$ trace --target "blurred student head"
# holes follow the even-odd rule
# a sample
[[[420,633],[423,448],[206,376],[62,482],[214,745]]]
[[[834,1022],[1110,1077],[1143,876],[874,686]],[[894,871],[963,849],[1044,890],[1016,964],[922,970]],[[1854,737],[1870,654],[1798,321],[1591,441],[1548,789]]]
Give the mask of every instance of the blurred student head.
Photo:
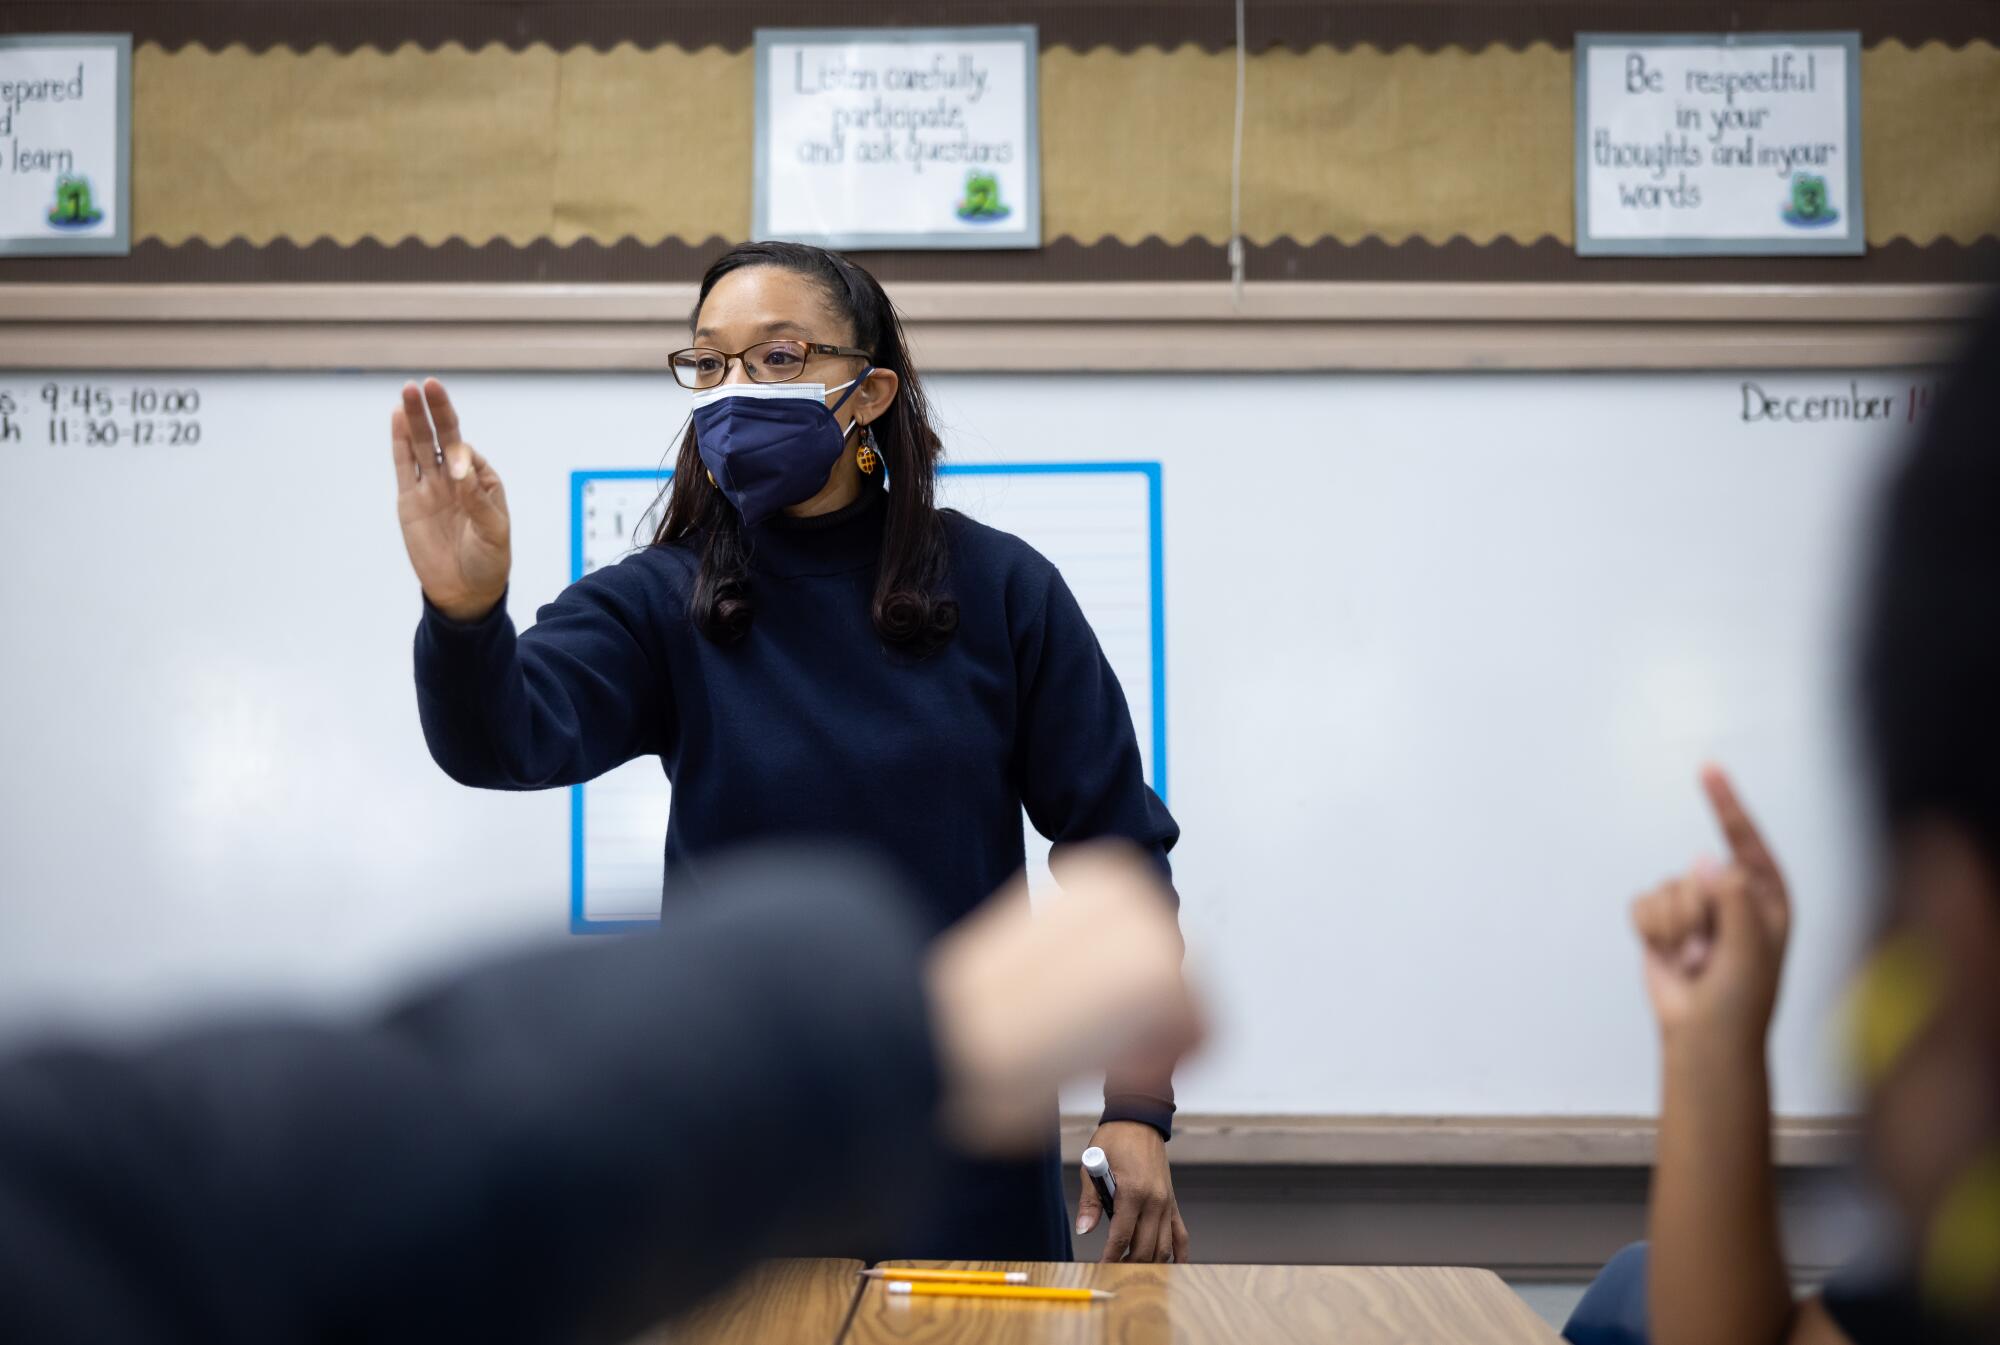
[[[1869,1105],[1871,1155],[1907,1226],[1928,1298],[1939,1308],[2000,1324],[2000,421],[2000,307],[1989,312],[1919,442],[1893,475],[1878,532],[1860,649],[1860,704],[1878,806],[1889,844],[1885,933],[1861,977],[1855,1004],[1856,1047]]]

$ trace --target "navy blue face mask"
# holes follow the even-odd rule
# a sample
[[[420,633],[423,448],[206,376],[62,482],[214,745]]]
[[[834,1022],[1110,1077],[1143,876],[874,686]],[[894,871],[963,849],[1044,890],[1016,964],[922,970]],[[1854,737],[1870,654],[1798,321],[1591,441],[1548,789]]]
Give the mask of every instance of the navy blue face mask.
[[[713,480],[749,526],[757,525],[785,508],[809,500],[822,489],[845,448],[847,435],[834,415],[873,368],[843,386],[849,389],[831,409],[823,401],[828,389],[819,383],[727,384],[695,394],[693,418],[699,452]]]

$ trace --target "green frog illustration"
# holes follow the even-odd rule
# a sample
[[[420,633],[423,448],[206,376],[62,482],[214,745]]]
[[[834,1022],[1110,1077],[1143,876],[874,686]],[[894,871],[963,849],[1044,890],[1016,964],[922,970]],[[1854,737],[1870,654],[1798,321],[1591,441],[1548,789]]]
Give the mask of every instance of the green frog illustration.
[[[97,223],[103,219],[102,212],[96,208],[88,179],[81,176],[62,175],[57,181],[55,203],[46,216],[50,224],[60,228],[83,228]]]
[[[1839,212],[1831,206],[1829,189],[1825,177],[1818,175],[1799,173],[1792,178],[1790,197],[1783,211],[1783,218],[1795,227],[1816,228],[1830,225],[1839,219]]]
[[[999,180],[993,173],[973,169],[967,174],[963,197],[957,206],[956,212],[959,218],[972,222],[989,222],[1004,218],[1012,212],[1001,200]]]

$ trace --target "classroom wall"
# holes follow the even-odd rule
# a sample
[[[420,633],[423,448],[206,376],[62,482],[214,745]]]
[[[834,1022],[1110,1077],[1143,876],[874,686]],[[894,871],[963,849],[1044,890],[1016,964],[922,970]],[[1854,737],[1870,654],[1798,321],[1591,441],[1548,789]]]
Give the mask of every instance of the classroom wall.
[[[856,15],[782,4],[737,7],[725,21],[682,7],[578,3],[443,7],[449,19],[365,4],[245,7],[98,4],[79,8],[63,23],[134,31],[133,256],[14,262],[2,280],[688,279],[719,242],[748,231],[753,73],[746,12],[761,23],[1042,21],[1043,250],[878,257],[885,279],[1217,278],[1229,232],[1234,49],[1211,21],[1227,5],[873,5]],[[1992,7],[1934,3],[1883,5],[1442,5],[1422,1],[1394,6],[1254,5],[1245,102],[1242,214],[1252,279],[1870,280],[1965,279],[2000,263],[2000,155],[2000,21]],[[1571,39],[1578,30],[1859,26],[1864,33],[1862,119],[1871,255],[1862,259],[1579,259],[1573,256]],[[32,3],[0,17],[0,32],[34,20]]]

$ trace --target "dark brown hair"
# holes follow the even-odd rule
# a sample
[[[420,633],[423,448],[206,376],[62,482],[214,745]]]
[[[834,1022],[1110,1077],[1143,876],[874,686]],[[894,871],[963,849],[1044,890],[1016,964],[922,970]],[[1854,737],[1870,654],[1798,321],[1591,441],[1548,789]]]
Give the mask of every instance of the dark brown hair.
[[[888,475],[887,513],[871,612],[874,628],[885,642],[922,655],[942,645],[957,627],[958,605],[943,593],[948,560],[944,524],[935,502],[935,479],[942,448],[921,383],[909,359],[900,318],[876,278],[849,259],[819,247],[787,242],[752,242],[734,247],[711,264],[703,278],[691,327],[716,283],[733,271],[760,266],[778,267],[809,279],[823,291],[830,309],[850,323],[852,345],[870,352],[872,366],[896,373],[900,389],[889,407],[871,426]],[[653,544],[699,547],[701,557],[690,612],[701,633],[717,643],[732,644],[746,636],[754,615],[754,598],[740,517],[705,471],[691,422],[679,445],[665,511]]]

